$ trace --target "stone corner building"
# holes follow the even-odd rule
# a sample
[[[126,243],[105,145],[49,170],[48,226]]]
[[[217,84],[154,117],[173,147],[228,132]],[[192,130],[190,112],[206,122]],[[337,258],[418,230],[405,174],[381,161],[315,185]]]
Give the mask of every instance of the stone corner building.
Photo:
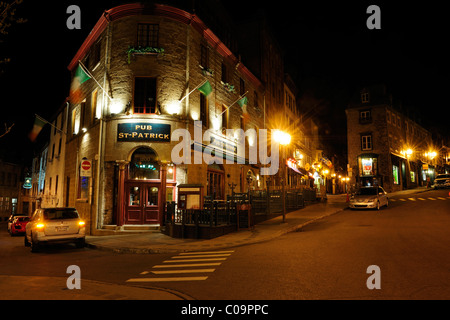
[[[176,129],[188,129],[193,137],[194,121],[202,121],[202,131],[213,128],[214,132],[207,144],[217,140],[235,159],[235,140],[224,135],[226,129],[264,129],[264,86],[229,49],[232,45],[226,44],[197,16],[175,7],[160,5],[145,6],[137,3],[118,6],[105,12],[79,50],[68,67],[73,76],[72,96],[68,113],[68,132],[66,149],[64,190],[67,205],[76,207],[86,221],[91,234],[102,228],[119,228],[128,225],[162,226],[165,206],[168,201],[178,201],[178,185],[202,186],[199,197],[210,196],[220,200],[231,193],[230,185],[236,185],[235,191],[240,192],[264,187],[264,182],[259,176],[259,166],[246,163],[241,165],[225,163],[221,165],[189,164],[174,165],[170,154],[179,141],[171,141],[171,136]],[[247,113],[237,104],[226,109],[244,93],[248,97]],[[207,97],[195,89],[207,79],[213,92]],[[86,68],[91,77],[77,83],[77,71],[80,65]],[[247,142],[256,138],[247,137]]]
[[[352,185],[363,186],[378,185],[384,187],[386,191],[391,192],[423,186],[430,178],[434,179],[435,171],[431,160],[426,155],[433,147],[431,133],[407,115],[407,113],[398,101],[395,101],[385,85],[376,85],[363,89],[355,95],[346,110],[347,122],[348,155],[349,171]]]

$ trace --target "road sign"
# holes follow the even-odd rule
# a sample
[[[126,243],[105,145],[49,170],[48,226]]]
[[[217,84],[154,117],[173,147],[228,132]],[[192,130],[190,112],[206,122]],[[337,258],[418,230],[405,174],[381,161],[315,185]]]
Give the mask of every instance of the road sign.
[[[90,177],[91,175],[91,171],[92,165],[90,160],[82,160],[81,165],[80,176],[83,177]]]

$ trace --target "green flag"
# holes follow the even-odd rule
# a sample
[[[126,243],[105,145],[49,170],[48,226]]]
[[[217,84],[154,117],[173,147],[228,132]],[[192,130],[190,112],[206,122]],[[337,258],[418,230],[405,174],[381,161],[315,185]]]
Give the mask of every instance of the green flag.
[[[208,97],[212,92],[212,88],[210,83],[208,82],[210,81],[206,81],[203,85],[198,88],[198,89],[204,96]]]
[[[246,97],[244,97],[238,101],[239,106],[242,108],[246,107],[248,103],[248,98]]]
[[[79,65],[75,74],[75,77],[79,79],[80,84],[82,84],[88,80],[92,78],[85,72],[81,66],[82,65]]]
[[[244,97],[238,101],[238,104],[242,109],[244,113],[247,113],[248,98],[246,96]]]
[[[70,99],[73,104],[81,102],[82,98],[81,85],[85,82],[91,78],[83,69],[80,64],[79,65],[74,75],[71,86],[70,91]]]
[[[28,136],[30,140],[34,142],[37,138],[37,137],[45,125],[46,123],[42,120],[40,118],[36,117],[32,131],[30,132]]]

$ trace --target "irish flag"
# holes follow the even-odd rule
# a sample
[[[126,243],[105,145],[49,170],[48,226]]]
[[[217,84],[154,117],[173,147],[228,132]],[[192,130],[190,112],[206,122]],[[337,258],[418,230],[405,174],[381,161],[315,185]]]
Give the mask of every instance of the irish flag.
[[[70,90],[70,101],[75,104],[81,102],[82,98],[81,85],[85,82],[91,78],[84,70],[81,66],[82,65],[78,65],[78,67],[73,78]]]
[[[198,88],[199,91],[206,97],[208,97],[212,92],[212,88],[210,83],[208,82],[210,81],[206,81],[203,85]]]
[[[29,134],[29,139],[34,142],[44,126],[45,126],[46,123],[37,116],[36,115],[34,125],[32,130]]]
[[[248,103],[248,99],[246,96],[244,97],[238,101],[238,105],[242,108],[244,114],[247,114],[247,107]]]

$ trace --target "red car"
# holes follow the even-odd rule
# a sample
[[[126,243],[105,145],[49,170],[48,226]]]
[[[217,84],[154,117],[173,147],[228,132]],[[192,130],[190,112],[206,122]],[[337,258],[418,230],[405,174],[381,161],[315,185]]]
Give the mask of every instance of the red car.
[[[13,236],[17,234],[24,234],[26,230],[26,226],[30,219],[30,217],[26,216],[16,216],[13,221],[10,227],[10,232],[11,236]]]

